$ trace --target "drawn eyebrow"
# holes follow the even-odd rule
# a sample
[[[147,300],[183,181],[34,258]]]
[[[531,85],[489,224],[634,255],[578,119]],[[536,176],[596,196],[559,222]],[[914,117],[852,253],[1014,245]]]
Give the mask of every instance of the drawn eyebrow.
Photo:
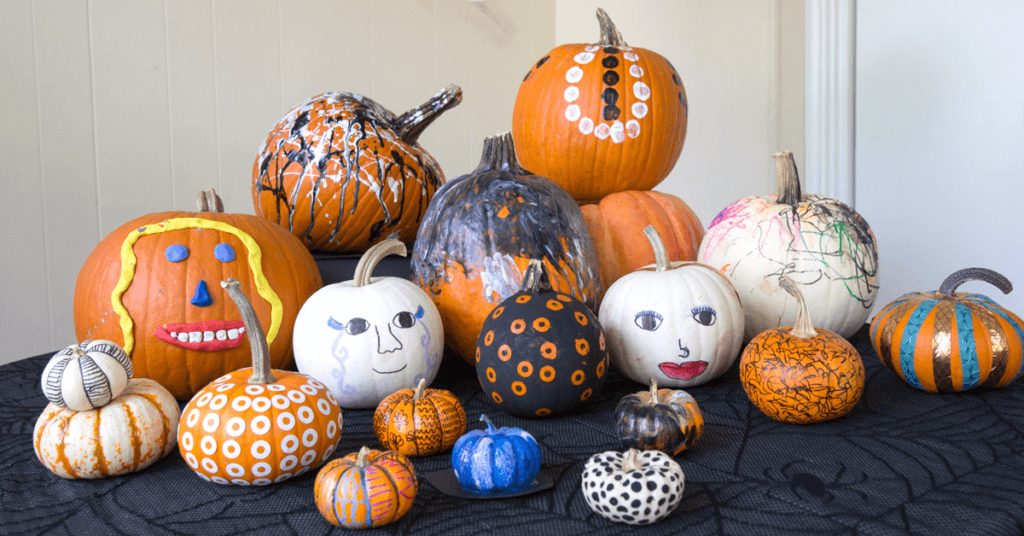
[[[422,306],[418,306],[418,308],[414,316],[418,319],[423,317],[425,313],[425,312]]]
[[[337,321],[330,316],[327,321],[328,326],[332,329],[342,331],[346,329],[346,324],[341,323]]]

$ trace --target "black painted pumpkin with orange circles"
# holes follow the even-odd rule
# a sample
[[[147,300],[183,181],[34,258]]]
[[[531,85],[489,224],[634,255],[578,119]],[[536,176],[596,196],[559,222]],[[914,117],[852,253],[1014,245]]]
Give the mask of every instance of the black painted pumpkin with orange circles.
[[[485,320],[476,344],[476,368],[478,378],[486,396],[494,406],[514,415],[530,417],[544,417],[569,411],[593,399],[603,386],[610,365],[604,334],[597,317],[582,302],[562,293],[551,291],[542,261],[532,260],[525,272],[520,291],[500,303]]]

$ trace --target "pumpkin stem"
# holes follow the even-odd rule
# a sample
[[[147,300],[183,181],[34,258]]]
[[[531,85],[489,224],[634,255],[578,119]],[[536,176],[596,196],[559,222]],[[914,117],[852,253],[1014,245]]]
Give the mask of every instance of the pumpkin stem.
[[[416,390],[415,388],[413,399],[413,403],[414,403],[422,399],[425,387],[425,378],[421,378],[417,385]]]
[[[816,337],[818,334],[812,324],[807,306],[801,291],[796,286],[794,282],[787,276],[782,276],[779,282],[779,286],[796,299],[798,303],[798,312],[796,321],[790,333],[794,337],[805,339]]]
[[[515,147],[511,132],[504,132],[484,139],[482,156],[478,167],[470,174],[478,174],[490,171],[505,171],[515,175],[530,175],[530,173],[521,167],[516,156]]]
[[[371,453],[371,449],[365,445],[362,446],[357,455],[356,466],[361,469],[366,467],[370,465],[369,460],[369,454]]]
[[[485,422],[488,428],[488,431],[492,431],[496,428],[495,427],[493,423],[489,417],[485,414],[481,414],[479,420]]]
[[[656,271],[665,271],[671,268],[671,264],[669,260],[667,249],[660,235],[653,225],[648,225],[643,231],[650,243],[654,253],[656,262]]]
[[[252,352],[252,363],[253,373],[247,381],[251,384],[269,384],[277,381],[272,373],[268,346],[264,332],[250,300],[240,289],[240,282],[234,278],[229,278],[225,281],[221,281],[221,285],[226,291],[239,309]]]
[[[81,357],[87,355],[85,351],[78,345],[77,344],[72,347],[72,353],[73,357]]]
[[[628,46],[607,13],[601,8],[597,8],[596,15],[600,25],[601,35],[599,45],[606,46]]]
[[[658,389],[656,380],[654,378],[650,378],[650,397],[649,404],[658,404]]]
[[[462,99],[462,91],[460,87],[455,85],[448,85],[436,94],[427,102],[403,114],[395,120],[394,129],[399,138],[408,143],[415,143],[422,132],[438,117],[444,112],[458,105]]]
[[[386,239],[367,250],[360,259],[354,272],[353,279],[353,287],[359,287],[366,286],[370,284],[372,272],[380,261],[387,256],[396,254],[404,257],[407,256],[407,249],[404,243],[396,239]]]
[[[639,458],[640,451],[634,448],[630,448],[626,453],[623,460],[622,469],[623,471],[628,472],[639,469],[641,464]]]
[[[952,296],[958,287],[964,283],[971,280],[978,280],[986,282],[993,285],[1006,294],[1012,292],[1012,284],[1006,277],[992,270],[978,267],[963,269],[953,273],[944,280],[939,289],[938,293],[943,296]]]
[[[209,212],[224,213],[224,208],[223,203],[220,197],[216,194],[215,190],[211,188],[210,190],[200,191],[197,201],[198,212]]]
[[[800,201],[802,197],[801,187],[794,157],[792,152],[788,151],[785,151],[773,154],[775,160],[777,185],[778,192],[776,203],[796,206]]]
[[[522,283],[520,288],[520,292],[537,293],[542,291],[551,290],[551,287],[543,261],[536,259],[531,259],[524,273]]]

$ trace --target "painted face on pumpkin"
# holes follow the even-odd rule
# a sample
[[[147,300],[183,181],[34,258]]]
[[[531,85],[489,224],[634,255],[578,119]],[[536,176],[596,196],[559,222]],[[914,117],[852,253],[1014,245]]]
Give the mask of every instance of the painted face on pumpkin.
[[[691,356],[691,346],[696,338],[692,331],[696,329],[716,329],[717,314],[714,308],[708,305],[696,305],[690,310],[688,315],[675,314],[666,316],[654,310],[644,310],[636,313],[634,323],[640,332],[645,332],[645,346],[651,349],[649,358],[657,364],[657,368],[668,377],[679,380],[691,380],[703,374],[710,363],[700,359],[700,355]]]

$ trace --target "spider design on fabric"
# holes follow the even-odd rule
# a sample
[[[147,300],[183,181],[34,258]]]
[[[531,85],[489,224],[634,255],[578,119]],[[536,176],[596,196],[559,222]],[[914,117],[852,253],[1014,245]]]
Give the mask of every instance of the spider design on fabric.
[[[868,495],[857,487],[868,482],[868,475],[862,471],[859,477],[847,477],[847,468],[844,463],[839,463],[835,473],[825,481],[819,475],[824,472],[808,469],[806,460],[794,460],[777,469],[772,467],[764,468],[763,475],[769,482],[788,486],[790,491],[801,500],[817,502],[828,504],[834,500],[836,495],[832,492],[856,493],[863,501],[868,502]]]

